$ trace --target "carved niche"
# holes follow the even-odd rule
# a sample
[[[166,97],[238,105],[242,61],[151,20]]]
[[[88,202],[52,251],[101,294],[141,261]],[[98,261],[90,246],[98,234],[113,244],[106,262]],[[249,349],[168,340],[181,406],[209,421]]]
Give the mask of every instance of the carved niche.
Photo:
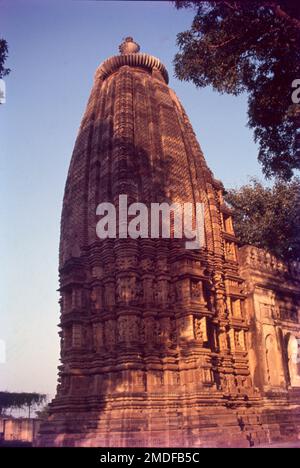
[[[139,286],[137,280],[135,276],[122,276],[117,279],[117,291],[116,289],[118,303],[128,304],[132,302],[137,300],[139,296]]]
[[[77,323],[74,323],[72,329],[72,347],[75,348],[80,348],[82,345],[82,328],[81,324]]]
[[[118,318],[118,334],[117,336],[118,342],[126,342],[126,343],[139,340],[139,326],[140,320],[138,317],[134,316],[123,316]]]
[[[92,311],[97,313],[98,312],[103,308],[103,291],[102,286],[94,286],[92,289],[90,296],[91,301]]]
[[[145,342],[148,347],[154,347],[157,342],[156,327],[156,320],[152,317],[146,317],[148,318],[144,318],[142,328],[143,341]]]
[[[204,297],[203,282],[199,280],[191,280],[190,289],[191,287],[191,300],[192,302],[196,302],[202,304],[206,304]]]
[[[105,336],[105,346],[108,350],[112,350],[115,346],[116,342],[116,325],[114,320],[107,320],[105,323],[105,332],[104,330]]]
[[[104,346],[104,335],[103,324],[101,323],[94,323],[93,326],[93,340],[94,350],[97,352],[101,350]]]
[[[114,281],[108,281],[110,282],[106,282],[104,287],[105,289],[105,294],[104,292],[105,298],[105,306],[109,308],[115,306],[115,285]]]
[[[155,293],[156,301],[158,305],[162,306],[166,306],[168,303],[169,290],[168,287],[169,287],[168,282],[166,279],[162,279],[157,281],[157,287]]]
[[[160,344],[167,346],[171,345],[171,321],[169,317],[165,317],[159,320],[159,328],[158,330],[159,336],[158,336]]]
[[[194,321],[194,336],[196,341],[203,345],[203,344],[208,342],[207,324],[207,320],[205,316],[201,318],[195,318]]]
[[[145,305],[148,305],[153,304],[154,300],[154,295],[153,278],[147,276],[147,277],[143,279],[143,301]]]

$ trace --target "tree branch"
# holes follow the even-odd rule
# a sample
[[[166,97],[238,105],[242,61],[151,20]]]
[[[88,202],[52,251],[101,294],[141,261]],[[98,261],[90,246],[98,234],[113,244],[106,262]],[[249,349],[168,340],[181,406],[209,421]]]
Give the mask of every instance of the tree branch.
[[[238,9],[237,2],[233,2],[235,3],[233,4],[227,1],[223,1],[224,4],[229,8],[235,11]]]
[[[208,48],[211,49],[215,49],[223,46],[231,42],[238,37],[236,36],[233,37],[227,40],[220,44],[216,44],[208,45]]]

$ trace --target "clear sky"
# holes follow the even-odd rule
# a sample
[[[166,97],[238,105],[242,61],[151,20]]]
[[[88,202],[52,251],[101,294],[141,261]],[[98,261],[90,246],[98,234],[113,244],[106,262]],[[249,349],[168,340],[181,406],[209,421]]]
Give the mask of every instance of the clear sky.
[[[142,51],[159,57],[167,67],[170,77],[170,85],[178,95],[189,116],[210,167],[228,188],[246,183],[249,175],[262,177],[252,133],[246,126],[246,96],[235,97],[217,94],[210,89],[196,89],[193,84],[180,82],[174,78],[172,61],[176,52],[176,34],[188,28],[191,23],[192,12],[185,10],[177,11],[170,2],[38,0],[0,0],[0,35],[8,41],[10,75],[6,78],[7,102],[0,106],[0,191],[1,199],[0,212],[1,220],[0,243],[1,268],[0,287],[0,338],[6,342],[6,361],[0,364],[0,390],[44,392],[52,396],[55,391],[59,349],[57,324],[59,320],[58,293],[58,249],[60,214],[65,180],[75,138],[93,81],[94,72],[100,63],[108,57],[118,53],[118,47],[124,37],[130,35],[140,44]]]

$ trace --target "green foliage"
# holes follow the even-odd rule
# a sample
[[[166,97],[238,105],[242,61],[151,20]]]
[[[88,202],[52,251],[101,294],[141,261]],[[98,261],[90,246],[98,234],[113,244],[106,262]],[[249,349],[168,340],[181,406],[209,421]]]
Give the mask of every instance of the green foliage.
[[[0,39],[0,79],[9,74],[10,70],[11,69],[5,68],[5,66],[4,65],[7,58],[8,50],[7,42],[3,39]]]
[[[36,411],[36,415],[38,419],[45,420],[49,417],[49,409],[48,405],[46,405],[43,407],[38,411]]]
[[[235,232],[237,236],[243,244],[251,244],[268,250],[278,257],[287,261],[292,260],[300,260],[300,178],[294,178],[291,182],[278,181],[271,187],[265,187],[260,182],[255,179],[251,179],[250,183],[238,189],[233,189],[228,191],[225,197],[227,202],[233,210],[233,215]]]
[[[198,87],[212,86],[217,92],[237,95],[246,91],[248,95],[248,126],[254,130],[254,138],[259,144],[258,158],[262,165],[265,177],[277,176],[289,180],[293,176],[294,170],[300,168],[300,159],[296,152],[295,131],[298,123],[288,111],[291,104],[292,84],[293,80],[300,77],[300,31],[299,8],[296,2],[289,0],[271,2],[265,1],[233,1],[176,1],[177,8],[188,7],[195,7],[195,17],[189,30],[178,34],[177,41],[180,52],[175,55],[175,74],[179,79],[191,81]]]
[[[22,393],[9,392],[5,391],[6,392],[0,392],[0,415],[4,409],[12,409],[29,408],[33,405],[39,405],[46,401],[46,395],[37,393],[26,393],[22,392]]]

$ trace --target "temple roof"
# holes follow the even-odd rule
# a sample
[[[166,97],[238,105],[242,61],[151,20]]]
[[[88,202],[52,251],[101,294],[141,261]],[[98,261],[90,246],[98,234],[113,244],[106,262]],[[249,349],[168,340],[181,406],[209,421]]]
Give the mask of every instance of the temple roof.
[[[120,55],[110,57],[101,64],[97,70],[96,74],[96,78],[105,79],[121,67],[126,66],[138,67],[143,68],[151,72],[155,69],[159,71],[167,84],[168,84],[169,80],[167,69],[159,59],[151,55],[144,53],[139,53],[140,47],[133,39],[132,37],[126,37],[123,42],[119,47]]]

